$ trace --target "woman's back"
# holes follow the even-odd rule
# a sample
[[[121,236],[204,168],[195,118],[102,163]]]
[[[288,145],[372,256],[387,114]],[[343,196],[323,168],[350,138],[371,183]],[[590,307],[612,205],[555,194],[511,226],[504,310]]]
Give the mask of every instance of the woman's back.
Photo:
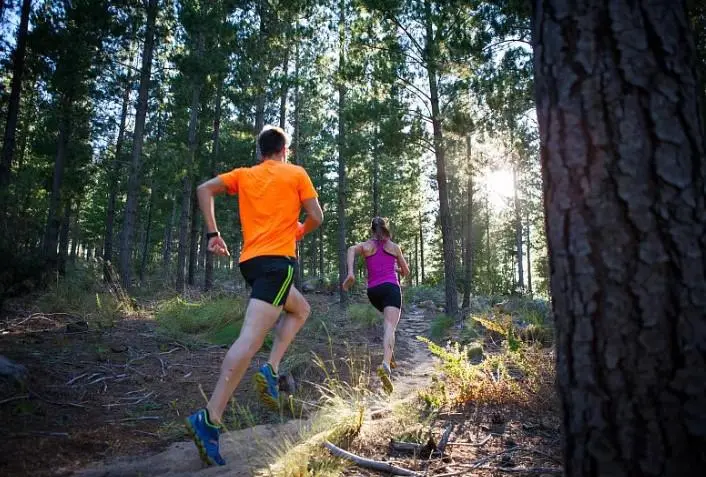
[[[387,250],[385,245],[393,245],[386,240],[372,240],[368,242],[376,249],[373,254],[365,256],[367,271],[367,287],[371,288],[384,283],[391,283],[399,285],[398,277],[395,270],[395,266],[397,261],[397,256]]]

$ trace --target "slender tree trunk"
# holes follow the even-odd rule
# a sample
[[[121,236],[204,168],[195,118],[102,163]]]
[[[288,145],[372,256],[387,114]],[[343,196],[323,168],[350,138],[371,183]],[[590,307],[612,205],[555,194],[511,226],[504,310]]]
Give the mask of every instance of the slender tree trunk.
[[[187,283],[193,287],[196,283],[196,276],[198,264],[198,251],[201,227],[199,227],[199,208],[196,196],[196,190],[195,185],[192,188],[191,206],[190,225],[190,238]]]
[[[44,244],[44,254],[50,268],[54,268],[58,265],[57,260],[57,242],[61,220],[60,213],[61,195],[68,145],[70,134],[69,114],[70,100],[67,98],[61,100],[57,144],[53,174],[52,185],[52,191],[50,196],[47,223]]]
[[[0,188],[4,188],[9,183],[14,153],[22,85],[22,78],[24,70],[25,57],[29,18],[31,7],[31,0],[23,0],[22,5],[20,23],[17,36],[16,47],[12,55],[13,71],[9,101],[7,107],[7,117],[4,134],[2,150],[0,154]]]
[[[458,302],[456,284],[456,267],[454,229],[449,204],[445,154],[441,116],[439,104],[437,69],[436,62],[438,45],[434,34],[430,0],[424,0],[426,36],[426,65],[429,81],[435,154],[440,207],[439,211],[441,224],[444,270],[446,313],[451,316],[456,316],[458,312]]]
[[[337,233],[339,283],[342,283],[347,275],[346,252],[346,196],[347,188],[346,165],[347,155],[345,114],[347,89],[346,82],[346,59],[345,55],[346,43],[346,0],[339,0],[339,21],[338,25],[339,41],[338,100],[338,178],[337,201],[338,229]],[[342,287],[338,287],[339,291],[340,305],[345,306],[349,297]]]
[[[209,173],[211,177],[216,177],[216,169],[220,156],[220,131],[222,108],[222,98],[224,81],[224,77],[220,76],[218,82],[217,89],[213,128],[213,147]],[[205,250],[205,264],[204,287],[205,292],[213,288],[213,254]]]
[[[106,210],[106,217],[103,256],[103,278],[105,282],[112,282],[114,278],[112,274],[113,250],[115,213],[119,183],[119,179],[122,169],[121,162],[129,103],[131,88],[131,75],[128,70],[127,76],[127,80],[124,88],[119,126],[114,155],[109,167],[111,172],[108,175],[108,200]],[[131,59],[128,63],[132,63]]]
[[[147,20],[140,75],[140,83],[135,118],[131,164],[127,189],[127,197],[120,248],[120,263],[121,285],[127,290],[131,284],[132,260],[134,232],[137,218],[140,190],[142,159],[142,151],[144,136],[144,128],[147,111],[155,33],[155,25],[158,12],[158,0],[149,0],[147,7]]]
[[[71,200],[64,204],[60,227],[59,240],[58,270],[61,274],[64,274],[66,270],[66,266],[69,248],[69,237],[71,218]]]
[[[533,294],[532,275],[531,250],[530,233],[530,226],[529,217],[527,218],[526,233],[526,243],[527,253],[526,251],[527,259],[527,284],[528,288],[527,290],[531,298]]]
[[[190,227],[191,200],[193,192],[193,170],[196,158],[197,146],[197,138],[198,116],[200,105],[203,82],[201,77],[192,79],[192,95],[190,107],[190,115],[188,133],[188,142],[189,154],[185,168],[186,172],[183,179],[182,200],[179,227],[179,239],[177,263],[176,289],[180,293],[185,292],[185,276]],[[196,41],[196,60],[201,62],[205,44],[204,34],[200,32]]]
[[[424,242],[423,225],[421,211],[419,214],[419,234],[420,256],[421,278],[422,285],[425,281],[425,270],[424,247]]]
[[[269,55],[271,52],[266,46],[259,52],[260,56],[255,72],[256,82],[255,86],[257,92],[254,130],[254,134],[257,136],[264,126],[264,117],[266,98],[266,86]],[[260,45],[266,45],[268,36],[267,20],[269,12],[267,8],[268,0],[259,0],[258,7],[260,27],[259,38]]]
[[[684,1],[656,1],[610,2],[541,0],[535,3],[533,44],[548,246],[557,342],[557,382],[563,412],[564,464],[567,476],[687,477],[704,475],[706,460],[706,159],[703,115],[694,46]]]
[[[415,283],[418,287],[420,283],[419,270],[419,239],[416,235],[415,238],[415,261],[414,265],[415,269]]]
[[[139,271],[139,279],[140,283],[144,283],[145,272],[149,255],[149,246],[151,238],[152,219],[154,204],[156,193],[155,194],[154,183],[150,191],[150,197],[149,199],[144,240],[142,246],[142,250],[141,261]]]
[[[79,198],[76,202],[76,209],[73,215],[73,226],[70,228],[72,229],[70,233],[71,237],[71,242],[70,261],[74,263],[78,253],[79,244],[80,228],[80,224],[79,220],[81,205],[81,199]]]
[[[289,85],[288,75],[289,61],[289,56],[290,48],[286,47],[284,48],[283,71],[283,75],[280,98],[280,104],[279,127],[284,129],[286,124],[287,104]],[[287,43],[287,36],[285,36],[285,46]]]
[[[164,230],[163,251],[162,259],[163,267],[163,275],[168,278],[170,274],[170,266],[172,246],[172,240],[173,224],[175,223],[178,209],[178,201],[174,197],[173,202],[172,212],[168,219],[167,223]]]
[[[525,284],[524,279],[523,256],[523,226],[521,218],[521,203],[519,199],[519,183],[517,167],[516,164],[513,168],[514,202],[515,214],[515,230],[517,263],[517,275],[518,281],[517,283],[519,290],[512,290],[515,291],[519,291],[520,294],[524,293]]]
[[[372,156],[372,216],[377,217],[380,213],[380,208],[379,171],[379,148],[375,147],[374,146]],[[377,145],[377,139],[379,136],[379,127],[376,127],[375,141]]]
[[[474,187],[473,178],[473,169],[471,166],[468,173],[466,212],[466,238],[465,240],[466,244],[464,262],[464,280],[465,284],[462,303],[462,308],[468,308],[470,305],[470,298],[472,286],[473,272],[473,191]],[[471,162],[471,138],[469,134],[466,139],[467,151],[467,161]]]
[[[489,191],[486,189],[485,205],[486,213],[485,233],[486,237],[486,246],[487,268],[486,266],[487,274],[488,285],[489,294],[493,294],[495,286],[494,287],[493,268],[493,259],[491,247],[490,236],[490,218],[489,195]]]

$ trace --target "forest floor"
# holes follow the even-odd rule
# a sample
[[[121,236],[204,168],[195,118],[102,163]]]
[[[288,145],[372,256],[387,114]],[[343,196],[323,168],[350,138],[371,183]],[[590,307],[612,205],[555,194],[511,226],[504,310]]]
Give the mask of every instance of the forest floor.
[[[510,471],[515,475],[554,475],[561,469],[557,409],[550,383],[535,380],[530,394],[499,385],[500,371],[490,374],[491,389],[458,400],[451,386],[455,370],[448,368],[449,357],[435,358],[416,336],[428,336],[435,313],[412,304],[406,308],[399,326],[396,349],[395,391],[390,397],[383,394],[373,369],[381,359],[382,325],[353,320],[337,305],[337,296],[309,294],[313,314],[282,365],[297,379],[298,389],[279,414],[264,410],[252,392],[251,375],[266,358],[266,352],[258,354],[237,392],[226,421],[228,431],[222,445],[227,467],[203,469],[193,444],[184,438],[183,418],[202,405],[216,382],[226,346],[191,342],[163,332],[148,305],[143,312],[123,317],[106,327],[86,326],[72,314],[27,313],[18,305],[0,320],[0,353],[28,368],[28,379],[21,385],[0,380],[0,475],[66,476],[234,475],[380,475],[331,456],[320,444],[327,439],[362,457],[383,461],[426,475],[500,475]],[[442,454],[424,455],[438,446],[445,430],[448,442]],[[491,335],[487,336],[486,354],[502,354]],[[551,350],[538,350],[544,364],[551,360]],[[347,438],[335,440],[330,430],[341,430]]]

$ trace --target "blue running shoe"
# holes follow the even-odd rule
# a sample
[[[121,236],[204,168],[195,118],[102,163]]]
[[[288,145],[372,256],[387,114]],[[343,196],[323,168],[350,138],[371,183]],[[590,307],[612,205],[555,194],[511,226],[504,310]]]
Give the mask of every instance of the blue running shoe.
[[[209,422],[207,409],[201,409],[196,412],[187,418],[185,424],[190,437],[194,440],[202,461],[208,465],[225,465],[225,461],[221,456],[219,452],[219,443],[220,427],[214,425]]]
[[[274,372],[270,364],[266,362],[259,370],[254,378],[257,392],[262,402],[269,408],[274,411],[279,410],[279,388],[278,377]]]

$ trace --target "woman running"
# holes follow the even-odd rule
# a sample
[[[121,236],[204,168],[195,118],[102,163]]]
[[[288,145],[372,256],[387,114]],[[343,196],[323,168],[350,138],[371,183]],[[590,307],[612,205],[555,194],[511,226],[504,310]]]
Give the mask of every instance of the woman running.
[[[383,362],[377,371],[386,392],[390,393],[394,390],[390,377],[393,364],[393,355],[396,327],[399,321],[401,312],[401,291],[397,274],[397,265],[402,276],[406,277],[411,272],[403,256],[400,246],[391,241],[391,234],[385,218],[376,217],[372,220],[371,227],[372,237],[368,240],[350,247],[347,255],[348,275],[342,286],[347,291],[355,283],[354,266],[356,253],[365,257],[367,272],[367,294],[371,304],[384,315],[384,353]]]

